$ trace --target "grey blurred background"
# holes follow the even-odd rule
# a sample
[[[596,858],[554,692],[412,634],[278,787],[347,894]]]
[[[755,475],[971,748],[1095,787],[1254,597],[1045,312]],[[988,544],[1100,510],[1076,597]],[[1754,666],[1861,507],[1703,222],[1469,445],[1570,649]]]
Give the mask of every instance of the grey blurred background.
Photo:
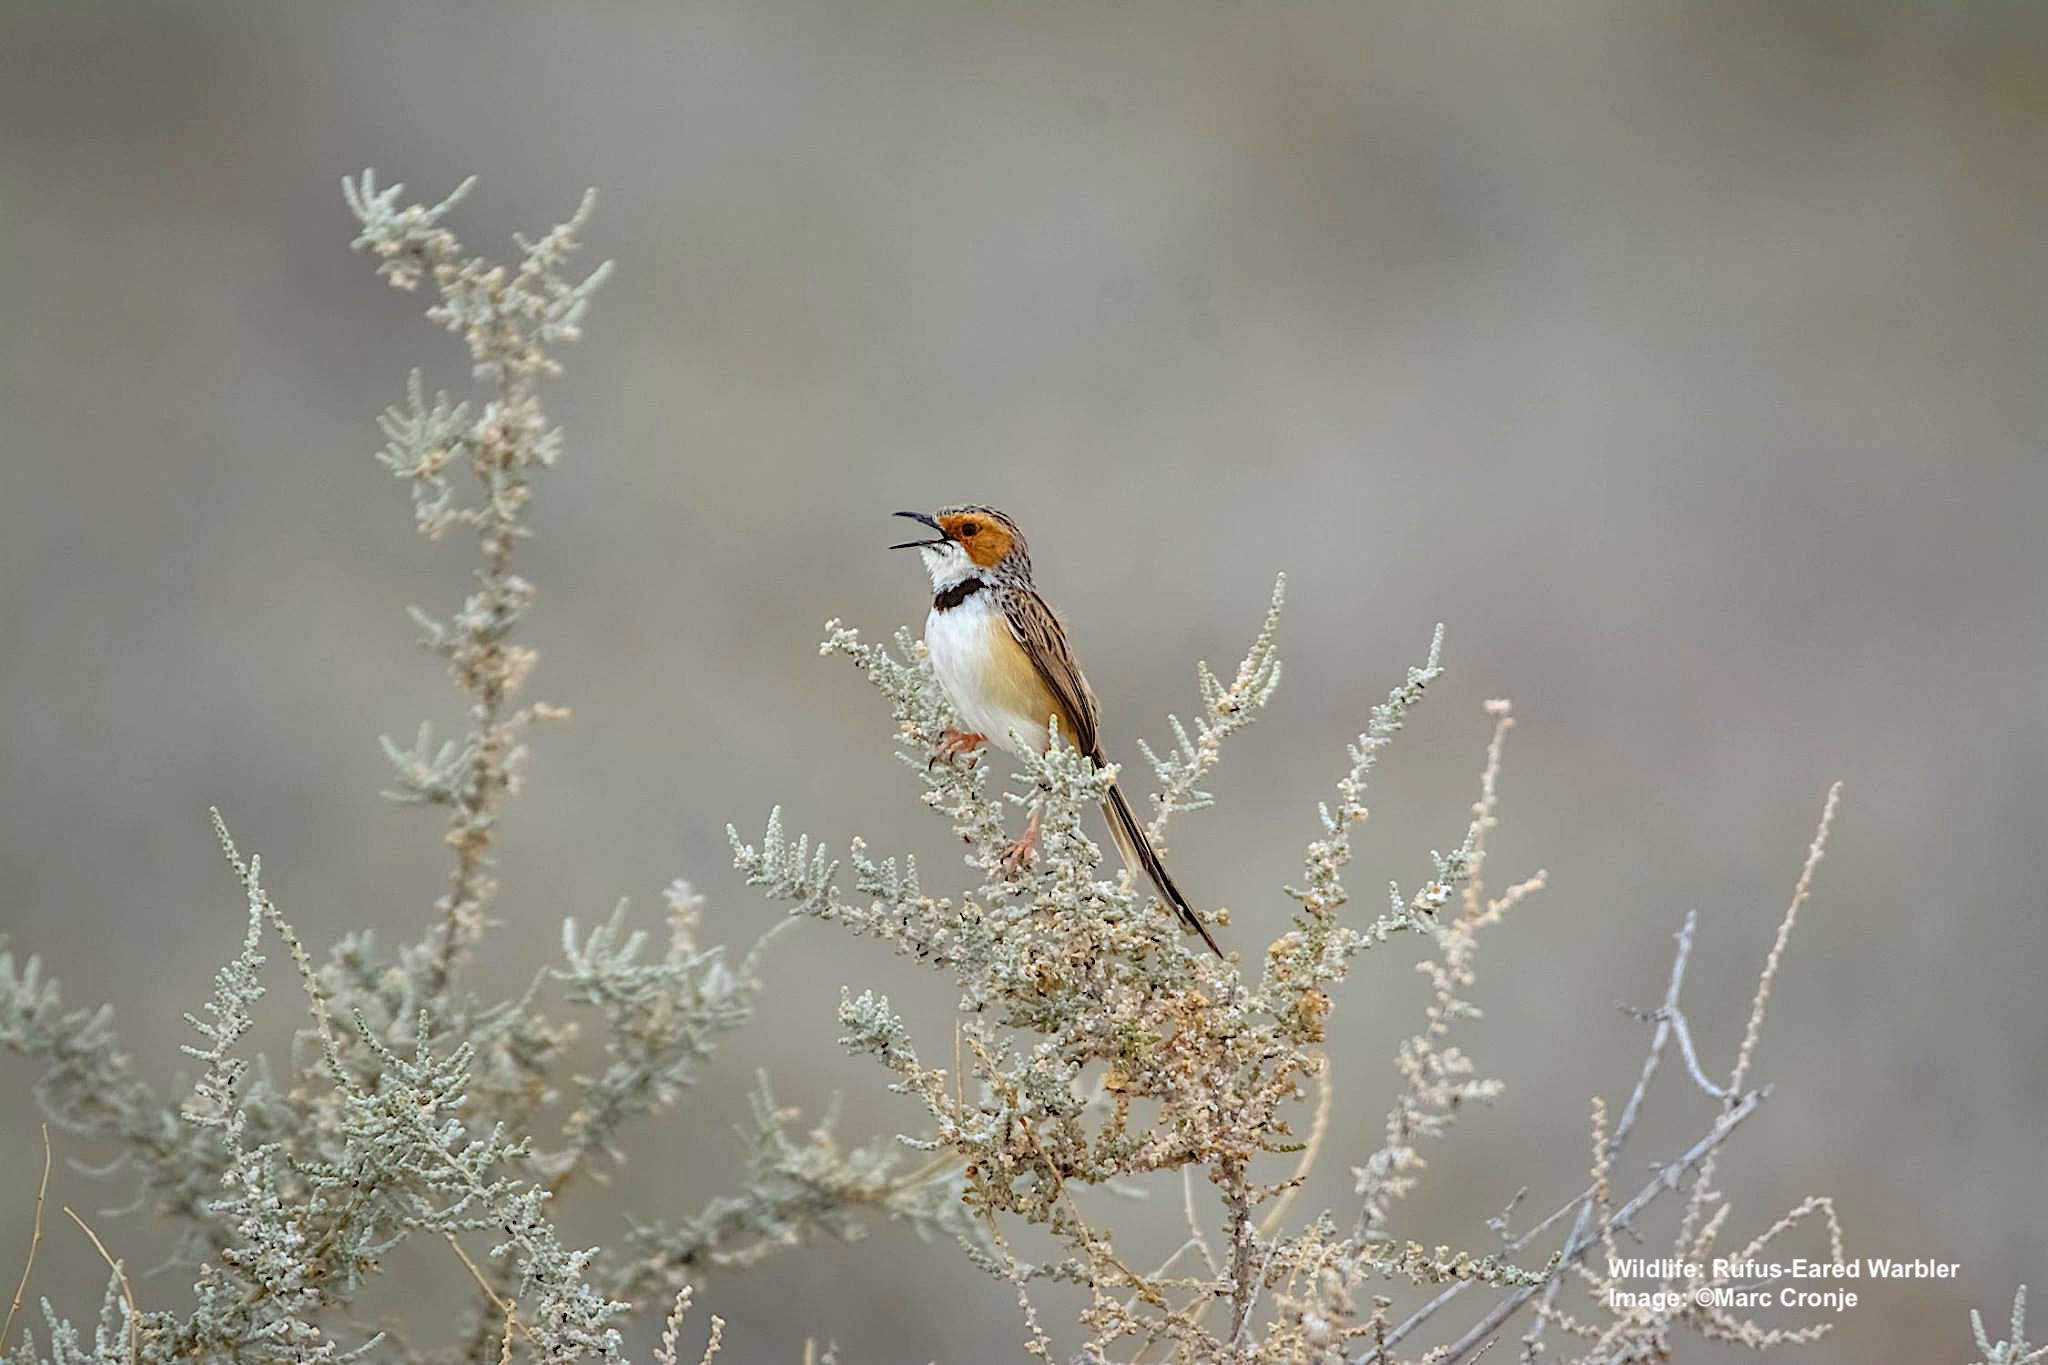
[[[1736,1245],[1808,1191],[1836,1195],[1854,1252],[1961,1261],[1960,1281],[1876,1288],[1809,1361],[1968,1359],[1966,1310],[2047,1282],[2043,822],[2043,307],[2048,304],[2048,11],[2036,4],[829,4],[16,4],[0,12],[0,408],[0,883],[9,938],[46,956],[78,1003],[110,998],[144,1067],[170,1084],[181,1026],[242,927],[203,812],[220,803],[316,948],[358,922],[411,934],[441,886],[437,822],[381,801],[377,736],[456,711],[400,608],[458,598],[472,554],[415,539],[404,494],[368,457],[410,366],[459,386],[463,355],[350,253],[338,178],[369,163],[428,197],[481,175],[455,226],[493,254],[600,188],[589,256],[618,262],[551,404],[571,440],[520,564],[538,586],[536,695],[574,706],[575,725],[543,737],[505,835],[505,894],[477,984],[516,983],[554,953],[559,924],[686,875],[711,897],[710,936],[749,943],[774,914],[736,883],[722,833],[784,801],[799,828],[937,854],[948,845],[892,762],[887,716],[849,668],[814,657],[828,615],[884,631],[924,613],[916,565],[885,553],[894,508],[988,500],[1017,515],[1101,695],[1117,757],[1194,707],[1193,660],[1235,661],[1277,569],[1292,574],[1283,695],[1219,776],[1220,807],[1179,823],[1175,865],[1197,898],[1234,906],[1233,944],[1269,939],[1347,738],[1444,619],[1451,672],[1381,771],[1355,882],[1363,910],[1462,831],[1485,736],[1483,698],[1516,698],[1495,877],[1547,866],[1554,886],[1486,944],[1468,1048],[1511,1089],[1443,1144],[1401,1230],[1472,1247],[1518,1185],[1545,1209],[1583,1181],[1587,1096],[1625,1096],[1645,1037],[1613,1002],[1654,1002],[1681,913],[1703,916],[1688,998],[1703,1048],[1727,1057],[1829,780],[1849,784],[1838,835],[1783,972],[1757,1070],[1780,1088],[1725,1164]],[[875,985],[937,1021],[947,984],[815,925],[774,949],[769,1015],[728,1043],[689,1104],[638,1135],[639,1163],[569,1223],[583,1241],[615,1236],[621,1214],[691,1211],[738,1179],[743,1098],[758,1067],[809,1113],[845,1091],[847,1137],[897,1131],[917,1115],[833,1045],[839,985]],[[1015,1306],[952,1251],[883,1227],[861,1246],[795,1251],[707,1291],[740,1361],[794,1360],[810,1335],[863,1362],[1015,1358]],[[1347,1164],[1374,1144],[1422,993],[1411,943],[1368,958],[1338,1004],[1336,1138],[1303,1207],[1352,1208]],[[26,1066],[0,1058],[0,1266],[25,1246],[38,1156]],[[89,1315],[103,1272],[61,1219],[49,1229],[36,1286]],[[1636,1154],[1671,1152],[1706,1121],[1705,1102],[1673,1085]],[[101,1234],[141,1265],[157,1236],[144,1218],[103,1219]],[[1171,1208],[1129,1207],[1131,1246],[1165,1245]],[[51,1205],[121,1202],[60,1165]]]

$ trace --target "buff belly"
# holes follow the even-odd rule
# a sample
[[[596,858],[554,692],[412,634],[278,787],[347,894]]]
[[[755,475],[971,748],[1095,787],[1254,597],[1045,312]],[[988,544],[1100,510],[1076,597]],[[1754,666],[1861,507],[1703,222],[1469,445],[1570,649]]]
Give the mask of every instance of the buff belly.
[[[986,736],[990,742],[1014,753],[1042,752],[1048,739],[1048,720],[1057,705],[987,591],[976,593],[950,609],[930,612],[924,638],[936,674],[964,729]]]

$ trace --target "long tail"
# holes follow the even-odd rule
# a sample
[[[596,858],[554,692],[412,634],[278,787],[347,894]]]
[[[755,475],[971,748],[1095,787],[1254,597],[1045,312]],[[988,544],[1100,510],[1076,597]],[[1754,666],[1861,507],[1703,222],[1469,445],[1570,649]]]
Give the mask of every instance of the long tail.
[[[1113,785],[1103,807],[1109,826],[1127,865],[1134,874],[1142,872],[1157,889],[1164,901],[1175,910],[1185,924],[1199,934],[1210,949],[1220,958],[1224,957],[1223,951],[1174,882],[1120,789]]]

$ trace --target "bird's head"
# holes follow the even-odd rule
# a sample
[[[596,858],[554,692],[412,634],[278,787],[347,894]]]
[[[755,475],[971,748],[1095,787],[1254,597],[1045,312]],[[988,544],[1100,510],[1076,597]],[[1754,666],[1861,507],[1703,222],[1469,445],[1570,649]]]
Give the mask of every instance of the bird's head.
[[[975,576],[1029,579],[1029,563],[1023,534],[1014,521],[999,511],[983,506],[955,506],[940,509],[936,514],[904,511],[894,514],[918,522],[935,533],[930,537],[899,543],[891,549],[918,548],[935,588],[943,589]]]

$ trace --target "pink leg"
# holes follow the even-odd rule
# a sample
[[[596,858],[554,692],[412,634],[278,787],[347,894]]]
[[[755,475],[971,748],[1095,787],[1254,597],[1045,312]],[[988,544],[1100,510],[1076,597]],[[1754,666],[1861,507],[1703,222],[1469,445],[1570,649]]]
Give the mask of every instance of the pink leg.
[[[937,762],[957,763],[964,756],[970,768],[977,761],[973,754],[986,742],[986,737],[981,734],[949,727],[941,735],[928,767]]]
[[[1039,837],[1040,817],[1038,809],[1033,807],[1023,835],[1004,850],[1001,861],[1006,873],[1014,877],[1034,856]]]

